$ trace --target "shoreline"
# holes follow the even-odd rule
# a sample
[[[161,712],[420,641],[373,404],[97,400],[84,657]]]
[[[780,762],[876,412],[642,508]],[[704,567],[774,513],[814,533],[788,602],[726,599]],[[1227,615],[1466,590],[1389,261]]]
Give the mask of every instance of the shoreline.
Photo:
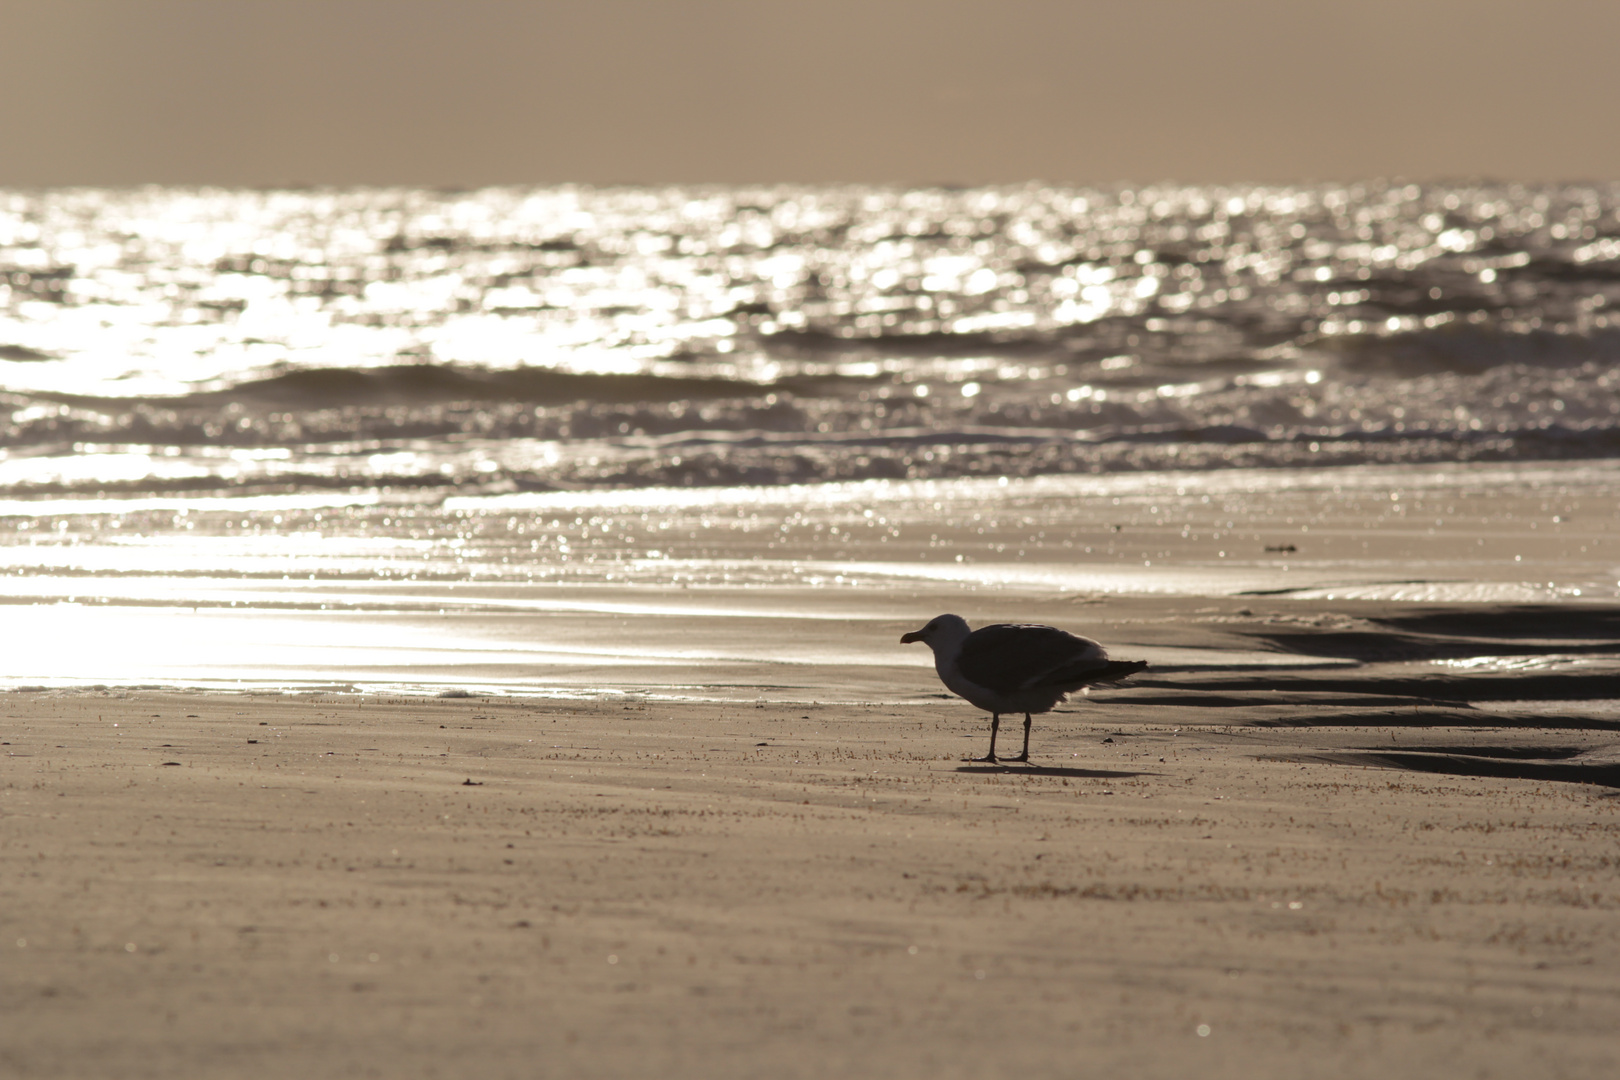
[[[797,507],[779,491],[754,489],[566,493],[429,506],[225,507],[207,499],[195,510],[129,512],[39,502],[34,517],[0,517],[0,600],[28,614],[30,632],[14,639],[6,685],[220,685],[571,694],[725,684],[730,697],[754,687],[801,686],[809,698],[872,699],[922,661],[890,640],[946,610],[971,621],[1046,621],[1114,644],[1231,651],[1232,640],[1132,636],[1156,618],[1212,626],[1208,613],[1270,612],[1295,619],[1471,605],[1481,612],[1549,604],[1584,614],[1620,600],[1620,568],[1612,538],[1620,522],[1620,474],[1610,462],[1516,468],[1324,470],[1321,474],[1136,475],[1102,480],[833,485]],[[1149,661],[1166,670],[1192,663],[1169,654]]]

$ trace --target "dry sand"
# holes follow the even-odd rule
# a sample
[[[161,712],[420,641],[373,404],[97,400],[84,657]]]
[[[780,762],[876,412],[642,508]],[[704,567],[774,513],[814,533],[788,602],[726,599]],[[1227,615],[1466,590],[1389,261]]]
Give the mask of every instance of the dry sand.
[[[586,702],[75,691],[5,694],[0,809],[0,1075],[21,1077],[272,1076],[1610,1077],[1620,1072],[1620,827],[1612,719],[1562,706],[1539,720],[1455,704],[1456,684],[1373,663],[1348,674],[1219,673],[1143,681],[1037,719],[1034,768],[971,765],[960,759],[984,751],[985,718],[957,700],[909,706]]]

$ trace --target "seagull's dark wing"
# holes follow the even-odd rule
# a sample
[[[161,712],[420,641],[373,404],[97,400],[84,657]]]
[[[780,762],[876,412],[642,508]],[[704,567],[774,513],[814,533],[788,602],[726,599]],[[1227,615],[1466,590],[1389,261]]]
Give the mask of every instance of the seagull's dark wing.
[[[1042,684],[1054,684],[1086,679],[1083,673],[1106,666],[1103,650],[1096,643],[1049,626],[1016,624],[998,624],[981,628],[968,636],[956,661],[958,671],[975,684],[1000,693],[1007,693]]]

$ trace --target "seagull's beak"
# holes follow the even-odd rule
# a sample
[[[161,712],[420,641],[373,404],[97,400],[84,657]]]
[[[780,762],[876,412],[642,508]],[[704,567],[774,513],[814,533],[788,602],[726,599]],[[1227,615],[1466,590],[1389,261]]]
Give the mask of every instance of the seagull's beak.
[[[901,643],[911,643],[924,640],[924,635],[922,630],[905,633],[900,639]]]

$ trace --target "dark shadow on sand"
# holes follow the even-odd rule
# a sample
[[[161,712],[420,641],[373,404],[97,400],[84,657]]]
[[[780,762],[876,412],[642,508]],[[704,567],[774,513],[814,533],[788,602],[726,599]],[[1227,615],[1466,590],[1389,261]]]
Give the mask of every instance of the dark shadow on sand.
[[[1346,765],[1458,776],[1470,776],[1581,784],[1620,789],[1620,764],[1606,763],[1582,764],[1540,760],[1536,761],[1488,756],[1475,747],[1468,755],[1421,752],[1338,752],[1311,754],[1265,755],[1262,760]],[[1510,748],[1496,748],[1508,753],[1516,753]]]
[[[1506,700],[1599,700],[1620,698],[1620,673],[1611,670],[1586,673],[1497,673],[1470,675],[1381,676],[1375,672],[1356,675],[1311,677],[1307,679],[1275,674],[1262,678],[1244,675],[1178,680],[1180,689],[1223,692],[1229,695],[1244,692],[1273,694],[1269,702],[1260,696],[1250,700],[1250,705],[1287,703],[1286,694],[1310,692],[1364,695],[1403,699],[1410,704],[1425,703],[1443,706]]]
[[[1410,748],[1409,752],[1427,754],[1532,761],[1556,761],[1575,757],[1591,748],[1575,746],[1465,746],[1424,745]],[[1378,754],[1388,752],[1388,747],[1361,747],[1352,749],[1357,752]]]
[[[1510,656],[1620,654],[1620,608],[1605,606],[1584,607],[1544,605],[1482,606],[1466,608],[1428,608],[1370,619],[1364,628],[1348,629],[1277,625],[1246,628],[1239,632],[1267,642],[1281,650],[1301,656],[1332,657],[1369,662],[1389,662],[1454,659],[1485,655]]]
[[[995,774],[1028,775],[1076,778],[1124,779],[1153,774],[1138,772],[1088,769],[1032,765],[1017,763],[974,763],[958,767],[955,772],[972,774]]]
[[[1366,694],[1283,692],[1272,691],[1225,694],[1170,690],[1171,683],[1164,682],[1142,687],[1143,693],[1110,693],[1105,697],[1098,695],[1096,700],[1114,704],[1174,705],[1180,707],[1213,708],[1252,708],[1256,706],[1336,707],[1355,706],[1363,708],[1386,707],[1412,707],[1422,705],[1450,705],[1460,709],[1468,707],[1467,702],[1418,697]]]
[[[1620,643],[1620,608],[1608,607],[1573,608],[1569,605],[1519,605],[1504,608],[1466,609],[1448,608],[1419,610],[1411,613],[1383,616],[1377,622],[1409,633],[1474,638],[1538,639],[1563,641],[1601,639]]]
[[[1620,721],[1575,716],[1563,717],[1547,715],[1506,717],[1482,711],[1429,711],[1424,712],[1342,711],[1311,715],[1272,717],[1248,721],[1240,726],[1255,728],[1327,728],[1336,727],[1359,728],[1371,727],[1394,728],[1464,728],[1510,730],[1566,730],[1620,731]]]

